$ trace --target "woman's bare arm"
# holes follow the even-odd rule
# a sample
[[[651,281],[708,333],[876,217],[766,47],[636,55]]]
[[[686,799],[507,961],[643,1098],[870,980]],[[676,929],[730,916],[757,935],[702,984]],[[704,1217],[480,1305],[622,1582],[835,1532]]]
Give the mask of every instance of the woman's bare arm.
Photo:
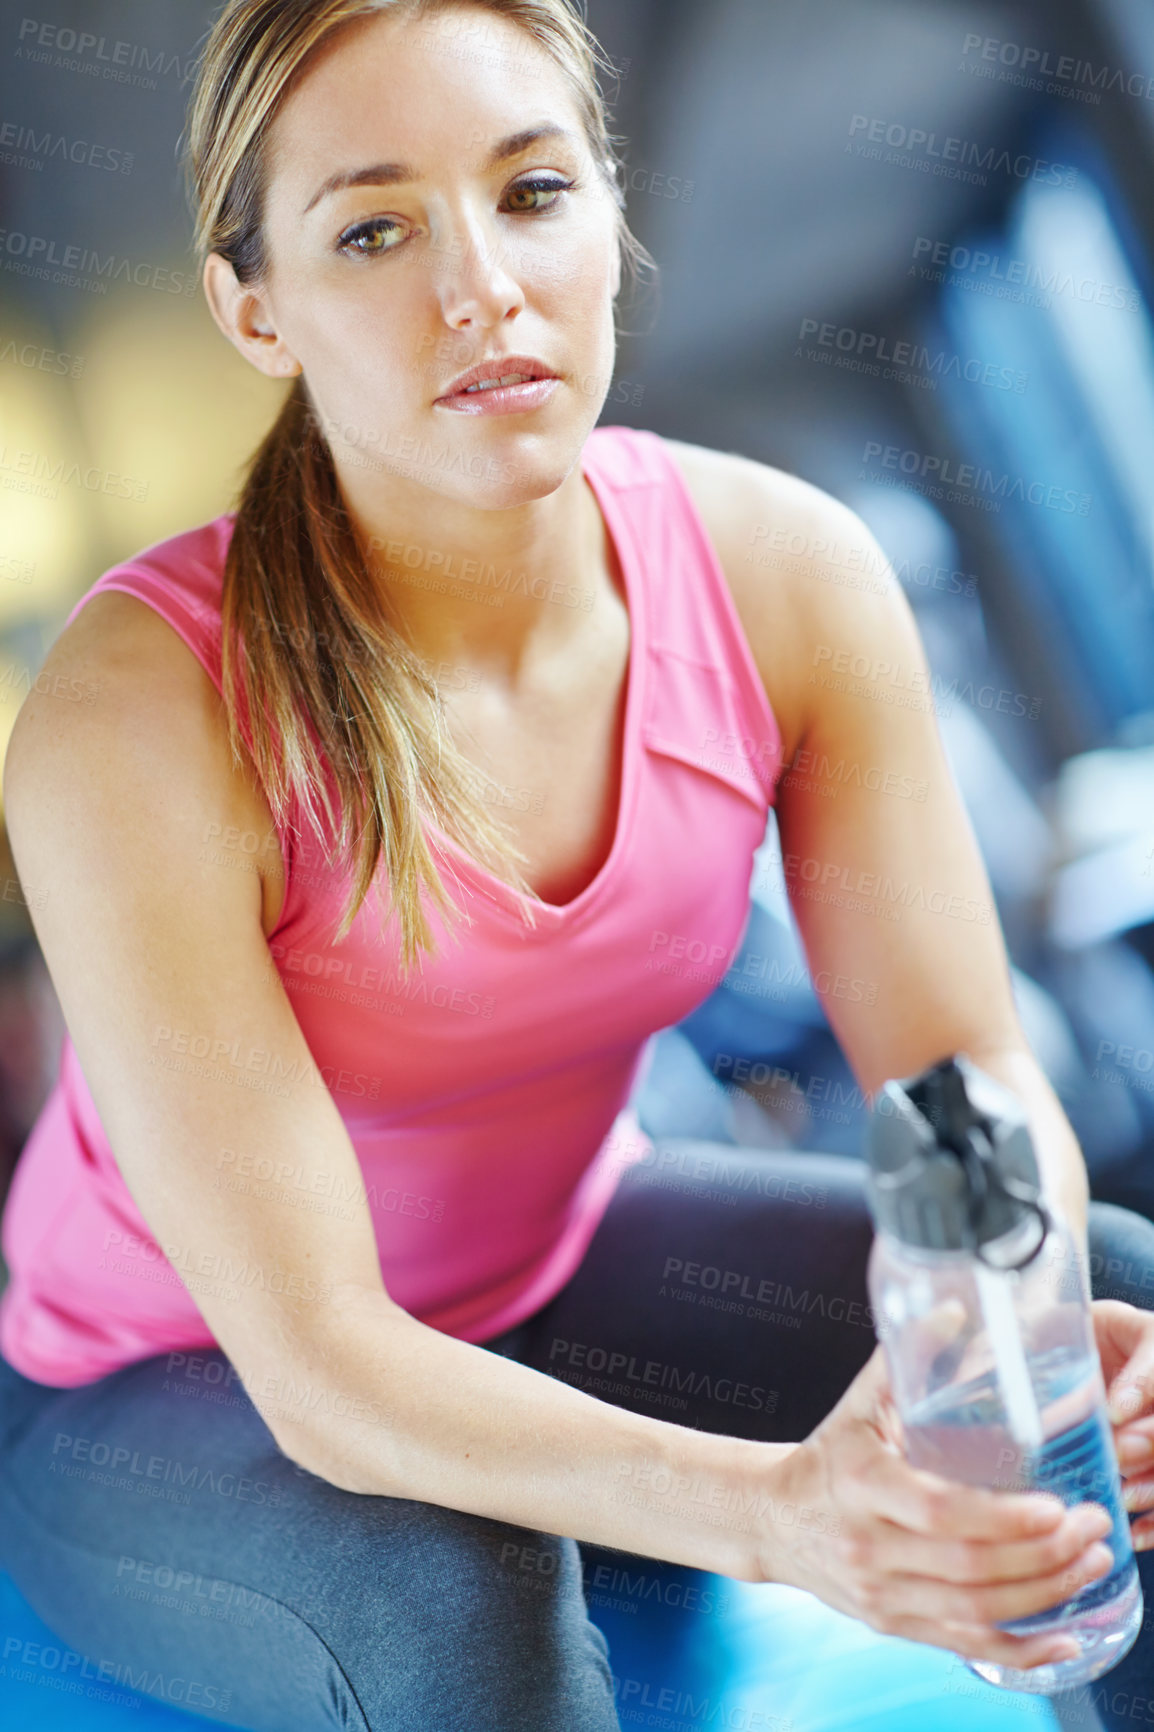
[[[428,1328],[397,1307],[386,1292],[355,1151],[270,961],[262,924],[262,878],[214,863],[212,842],[230,827],[271,835],[271,814],[251,782],[231,767],[219,697],[203,669],[167,624],[134,597],[95,596],[51,650],[44,677],[19,714],[4,771],[7,813],[18,870],[35,906],[35,925],[88,1084],[127,1185],[153,1235],[180,1270],[219,1270],[222,1259],[257,1276],[230,1297],[226,1281],[188,1277],[196,1303],[285,1453],[345,1489],[418,1499],[736,1575],[751,1568],[750,1520],[730,1508],[752,1465],[765,1472],[790,1446],[752,1446],[621,1411],[549,1377]],[[249,1088],[164,1062],[191,1043],[272,1055],[286,1095]],[[220,1183],[248,1157],[281,1161],[324,1196],[352,1199],[338,1211],[317,1213]],[[91,706],[51,695],[75,678],[99,689]]]
[[[1076,1138],[1024,1035],[1014,1003],[1005,948],[990,885],[937,729],[936,703],[965,700],[936,695],[910,607],[882,549],[856,514],[818,489],[763,464],[670,441],[706,518],[787,745],[777,800],[783,876],[824,1011],[864,1092],[873,1093],[887,1078],[910,1075],[952,1052],[962,1051],[1017,1093],[1028,1112],[1044,1180],[1084,1244],[1089,1183]]]

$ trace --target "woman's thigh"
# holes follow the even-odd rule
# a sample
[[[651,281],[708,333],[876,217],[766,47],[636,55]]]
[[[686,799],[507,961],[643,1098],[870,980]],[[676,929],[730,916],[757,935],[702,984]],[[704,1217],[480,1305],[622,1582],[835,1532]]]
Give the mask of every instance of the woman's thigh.
[[[866,1279],[873,1232],[866,1194],[866,1163],[845,1156],[745,1149],[687,1139],[666,1139],[656,1146],[654,1161],[627,1170],[578,1270],[556,1298],[520,1326],[490,1345],[610,1402],[705,1430],[770,1442],[804,1438],[830,1411],[877,1345]],[[1088,1230],[1092,1294],[1154,1309],[1154,1223],[1128,1210],[1092,1202]]]
[[[658,1143],[653,1162],[626,1171],[576,1273],[552,1302],[498,1342],[488,1344],[612,1403],[708,1431],[767,1441],[800,1439],[824,1417],[876,1346],[866,1291],[866,1268],[872,1237],[860,1161],[841,1156],[757,1150],[679,1139]]]
[[[617,1732],[605,1640],[587,1618],[576,1543],[416,1501],[347,1493],[298,1468],[281,1453],[222,1353],[154,1357],[78,1390],[55,1390],[29,1383],[0,1361],[0,1562],[44,1621],[88,1662],[85,1672],[257,1732],[312,1732],[329,1727],[424,1732],[430,1727],[490,1732],[531,1724],[575,1732]]]

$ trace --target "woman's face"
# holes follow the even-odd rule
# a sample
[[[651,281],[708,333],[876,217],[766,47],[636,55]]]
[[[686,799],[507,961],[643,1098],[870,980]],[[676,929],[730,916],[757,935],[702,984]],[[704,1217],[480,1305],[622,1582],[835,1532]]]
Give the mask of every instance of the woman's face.
[[[613,300],[619,283],[619,248],[614,199],[586,141],[574,99],[559,68],[524,30],[491,13],[466,7],[415,22],[378,16],[347,29],[319,56],[280,111],[270,134],[265,234],[269,273],[259,293],[263,348],[249,356],[271,373],[301,371],[340,471],[355,470],[360,486],[377,472],[406,479],[463,503],[494,508],[522,503],[555,490],[571,470],[603,404],[614,366]],[[462,372],[511,355],[532,357],[558,376],[558,383],[492,399],[516,404],[510,413],[477,413],[479,392],[446,400]],[[483,376],[508,376],[521,370],[504,362]]]

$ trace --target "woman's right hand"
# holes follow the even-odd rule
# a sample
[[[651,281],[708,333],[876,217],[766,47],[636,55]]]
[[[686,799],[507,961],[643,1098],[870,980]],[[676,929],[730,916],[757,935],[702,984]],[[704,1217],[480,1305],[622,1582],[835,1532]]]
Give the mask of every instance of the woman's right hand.
[[[1014,1636],[995,1628],[998,1623],[1036,1614],[1069,1598],[1113,1567],[1111,1553],[1100,1537],[1110,1532],[1110,1517],[1100,1505],[1067,1506],[1046,1493],[1017,1494],[968,1486],[910,1467],[902,1452],[900,1423],[890,1390],[883,1351],[880,1345],[834,1409],[806,1440],[774,1466],[761,1487],[771,1493],[757,1539],[760,1579],[801,1587],[882,1633],[938,1646],[972,1659],[1023,1669],[1075,1656],[1078,1645],[1056,1635]],[[787,1524],[782,1515],[790,1505],[796,1512]]]

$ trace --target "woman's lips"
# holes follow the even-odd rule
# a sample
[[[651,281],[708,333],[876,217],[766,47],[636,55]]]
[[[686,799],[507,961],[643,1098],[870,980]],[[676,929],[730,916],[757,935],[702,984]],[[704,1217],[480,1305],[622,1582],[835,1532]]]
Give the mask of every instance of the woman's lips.
[[[435,406],[467,414],[484,415],[504,415],[535,410],[548,402],[561,382],[557,377],[551,377],[508,386],[495,386],[475,391],[458,391],[437,400]]]

